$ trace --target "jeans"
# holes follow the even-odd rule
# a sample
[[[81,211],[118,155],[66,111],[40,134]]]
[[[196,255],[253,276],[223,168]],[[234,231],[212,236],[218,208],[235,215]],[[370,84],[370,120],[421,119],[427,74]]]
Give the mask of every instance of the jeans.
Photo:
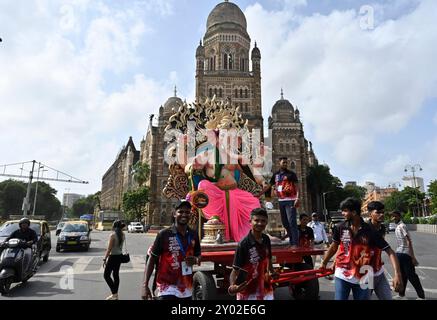
[[[396,253],[399,261],[402,277],[402,287],[398,294],[401,296],[405,296],[406,287],[407,285],[407,281],[410,281],[416,291],[419,298],[425,298],[424,291],[419,278],[415,271],[415,267],[413,263],[410,255],[402,253]]]
[[[390,286],[384,273],[380,274],[382,275],[376,276],[374,278],[374,287],[373,291],[374,291],[379,300],[392,300],[392,294]]]
[[[369,300],[370,296],[369,295],[369,289],[362,289],[359,284],[354,284],[341,279],[337,277],[335,277],[335,300],[348,300],[350,293],[351,289],[352,291],[354,300]]]
[[[121,255],[110,255],[107,261],[106,266],[104,270],[104,278],[110,288],[112,294],[116,294],[118,293],[119,283],[119,271],[121,263]],[[114,279],[111,278],[111,273],[113,274],[112,275]]]
[[[291,245],[298,246],[298,237],[297,214],[296,209],[294,206],[294,200],[288,201],[279,201],[279,204],[281,216],[281,221],[289,236],[289,240]]]

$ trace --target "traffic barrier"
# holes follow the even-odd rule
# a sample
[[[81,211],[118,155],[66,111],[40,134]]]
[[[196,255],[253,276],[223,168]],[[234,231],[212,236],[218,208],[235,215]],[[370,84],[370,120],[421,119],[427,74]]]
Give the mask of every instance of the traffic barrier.
[[[430,233],[437,234],[437,225],[419,224],[408,224],[407,226],[410,231],[414,231],[426,233]]]

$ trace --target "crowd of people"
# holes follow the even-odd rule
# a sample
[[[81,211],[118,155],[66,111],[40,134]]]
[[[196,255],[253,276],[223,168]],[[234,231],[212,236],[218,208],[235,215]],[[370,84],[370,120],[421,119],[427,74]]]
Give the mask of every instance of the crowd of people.
[[[339,206],[345,221],[336,224],[329,239],[325,225],[321,223],[317,213],[299,215],[299,224],[297,217],[297,208],[299,201],[298,182],[296,174],[287,168],[287,158],[281,158],[280,170],[273,175],[269,185],[273,189],[272,193],[278,197],[282,222],[286,233],[281,240],[288,238],[290,247],[310,247],[327,250],[324,256],[304,256],[302,262],[314,269],[332,269],[334,273],[335,295],[335,300],[348,300],[351,292],[354,300],[370,300],[373,293],[381,300],[392,300],[393,291],[398,292],[397,299],[404,299],[407,281],[411,282],[417,293],[419,299],[425,299],[424,291],[415,270],[418,263],[415,257],[410,233],[402,221],[400,212],[391,212],[391,218],[396,224],[396,235],[397,247],[394,251],[385,239],[386,232],[384,223],[385,219],[384,204],[378,201],[370,202],[367,207],[370,220],[366,222],[361,215],[361,201],[354,198],[346,198]],[[193,291],[193,265],[201,265],[201,251],[200,240],[197,233],[189,228],[188,223],[193,210],[190,201],[180,200],[173,214],[173,225],[159,232],[149,252],[143,282],[141,298],[146,299],[173,300],[192,299]],[[271,238],[265,232],[269,217],[266,209],[259,207],[250,212],[250,228],[246,235],[237,244],[229,282],[228,293],[235,296],[239,300],[270,300],[274,298],[271,280],[280,276],[273,267]],[[104,261],[105,270],[104,277],[112,293],[107,299],[118,300],[119,274],[121,249],[125,239],[120,222],[115,222]],[[391,286],[385,274],[382,252],[386,253],[394,272]],[[155,270],[154,281],[150,280]]]

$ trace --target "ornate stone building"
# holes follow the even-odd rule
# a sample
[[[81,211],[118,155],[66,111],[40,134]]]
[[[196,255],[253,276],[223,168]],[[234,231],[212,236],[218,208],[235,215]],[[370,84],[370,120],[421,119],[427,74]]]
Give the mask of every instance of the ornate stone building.
[[[262,130],[263,126],[263,121],[261,103],[261,56],[260,51],[256,44],[251,53],[252,70],[250,70],[249,57],[251,40],[247,32],[247,23],[244,14],[236,4],[226,1],[217,5],[208,16],[207,23],[207,30],[203,39],[203,46],[201,42],[196,51],[196,100],[215,96],[219,99],[228,99],[235,105],[249,122],[249,129],[258,128]]]
[[[145,219],[147,224],[161,225],[165,225],[170,223],[175,201],[170,200],[165,198],[162,193],[169,175],[168,168],[168,164],[164,163],[164,151],[166,147],[164,139],[164,129],[169,118],[179,107],[183,103],[181,99],[177,97],[176,88],[174,96],[169,98],[164,105],[159,108],[158,120],[156,126],[153,124],[154,116],[150,116],[149,126],[145,137],[141,142],[140,162],[149,164],[150,169],[150,178],[145,184],[150,187],[150,201],[146,208],[146,215]]]
[[[273,161],[273,173],[279,169],[279,159],[286,156],[289,160],[291,169],[296,172],[299,180],[299,191],[301,202],[301,212],[309,212],[312,208],[311,201],[311,197],[308,193],[307,178],[309,167],[317,164],[317,160],[313,151],[311,142],[308,142],[304,135],[303,125],[300,119],[300,113],[297,107],[295,108],[288,100],[284,99],[283,93],[281,90],[281,99],[274,104],[271,115],[268,120],[268,127],[271,132],[271,139],[273,151],[272,159]]]
[[[132,176],[132,167],[140,158],[140,151],[137,151],[133,142],[132,137],[130,137],[126,145],[122,147],[111,167],[107,170],[102,179],[102,185],[100,203],[101,210],[116,211],[121,211],[123,193],[134,187]]]
[[[226,1],[218,4],[208,16],[206,32],[195,53],[196,63],[196,100],[211,98],[215,95],[216,99],[230,100],[235,107],[239,107],[244,119],[248,120],[249,128],[259,128],[264,138],[261,98],[261,53],[256,43],[250,52],[251,40],[247,32],[247,23],[244,14],[236,4]],[[167,121],[175,112],[183,102],[176,94],[176,89],[174,96],[169,98],[165,104],[159,108],[159,114],[156,120],[151,116],[148,129],[144,138],[141,142],[140,155],[140,161],[148,163],[151,169],[151,176],[147,183],[151,189],[150,202],[147,208],[146,223],[157,225],[170,225],[173,211],[174,203],[163,196],[162,191],[168,179],[168,166],[164,161],[164,152],[166,145],[164,139],[164,129]],[[299,117],[299,111],[293,107],[291,103],[282,97],[274,104],[268,123],[272,135],[268,138],[272,140],[273,152],[274,170],[277,170],[278,160],[281,156],[286,156],[291,160],[293,168],[296,172],[299,178],[302,200],[300,211],[305,212],[311,209],[311,200],[307,193],[306,177],[309,166],[317,162],[310,142],[305,139],[302,124]]]

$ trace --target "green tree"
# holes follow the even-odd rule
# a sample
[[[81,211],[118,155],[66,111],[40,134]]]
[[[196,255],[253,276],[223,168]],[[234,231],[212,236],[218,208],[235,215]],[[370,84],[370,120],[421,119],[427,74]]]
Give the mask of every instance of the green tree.
[[[359,186],[348,185],[344,187],[344,194],[345,198],[348,197],[354,197],[361,200],[365,199],[366,191],[365,187]]]
[[[331,191],[335,192],[339,184],[341,187],[341,182],[339,183],[339,179],[333,176],[330,172],[329,166],[325,165],[317,165],[309,168],[309,172],[307,176],[307,181],[311,196],[313,205],[312,211],[322,212],[323,207],[322,198],[322,193]],[[327,206],[328,210],[333,204],[333,200],[329,197],[326,198]]]
[[[141,187],[136,190],[126,192],[123,196],[123,209],[126,219],[132,221],[137,220],[135,221],[140,221],[143,217],[145,206],[149,200],[149,191],[148,187]]]
[[[419,205],[419,211],[425,195],[425,194],[416,189],[410,187],[406,187],[401,191],[396,191],[391,194],[391,196],[385,199],[384,203],[386,211],[388,212],[396,210],[404,213],[407,212],[412,212],[416,217],[418,214],[418,208],[417,202]]]
[[[0,214],[3,219],[7,219],[10,214],[21,214],[22,210],[23,199],[26,195],[26,186],[23,182],[10,179],[0,183]]]
[[[21,181],[11,180],[7,180],[0,183],[0,214],[3,219],[7,219],[10,214],[22,214],[22,204],[27,191],[27,183]],[[38,184],[38,189],[36,205],[35,215],[43,215],[48,220],[55,220],[59,218],[62,213],[60,201],[56,197],[57,191],[48,184],[40,181]],[[36,186],[36,181],[31,186],[29,200],[31,204],[31,213],[33,212],[33,208]]]
[[[435,180],[431,182],[430,183],[428,186],[428,193],[430,197],[431,203],[431,209],[433,214],[437,214],[437,180]]]
[[[139,161],[134,164],[132,169],[133,171],[133,177],[135,182],[141,187],[143,186],[145,182],[149,179],[150,172],[150,168],[148,164],[146,163],[142,163]]]
[[[53,188],[48,184],[44,182],[40,181],[38,183],[37,198],[35,211],[35,215],[43,215],[48,220],[57,220],[61,217],[62,213],[62,209],[60,201],[56,198],[57,190]],[[35,196],[36,186],[36,182],[32,184],[30,198],[32,205],[32,212],[33,210],[33,201]]]
[[[96,205],[98,204],[96,194],[92,194],[78,200],[73,204],[71,214],[74,217],[80,217],[81,215],[90,214],[94,214],[94,210]]]

